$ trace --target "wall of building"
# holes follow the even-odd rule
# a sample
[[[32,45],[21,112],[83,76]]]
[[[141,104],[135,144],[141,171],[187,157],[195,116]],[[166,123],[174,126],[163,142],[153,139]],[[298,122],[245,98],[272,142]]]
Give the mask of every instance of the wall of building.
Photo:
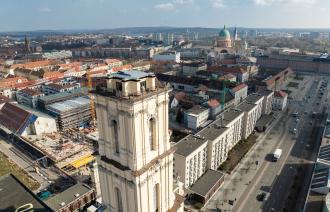
[[[200,147],[190,154],[188,156],[184,157],[175,153],[174,154],[175,161],[174,172],[178,174],[180,181],[184,183],[184,187],[187,188],[194,184],[203,174],[206,171],[207,167],[207,151],[207,142],[200,146]]]
[[[227,159],[228,153],[231,148],[232,144],[232,140],[229,140],[233,138],[233,137],[228,135],[230,131],[228,129],[217,138],[215,140],[211,141],[208,142],[208,164],[208,169],[210,169],[217,170],[222,163]]]

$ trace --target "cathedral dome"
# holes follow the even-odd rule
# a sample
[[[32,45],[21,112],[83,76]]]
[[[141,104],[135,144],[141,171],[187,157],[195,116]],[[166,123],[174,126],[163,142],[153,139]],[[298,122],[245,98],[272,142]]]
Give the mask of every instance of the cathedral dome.
[[[219,37],[224,40],[230,40],[231,39],[230,36],[230,32],[226,29],[225,25],[224,27],[219,33]]]

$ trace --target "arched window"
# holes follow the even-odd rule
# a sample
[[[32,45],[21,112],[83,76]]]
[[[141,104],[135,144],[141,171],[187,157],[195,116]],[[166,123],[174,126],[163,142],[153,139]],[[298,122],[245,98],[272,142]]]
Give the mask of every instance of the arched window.
[[[150,150],[155,150],[156,148],[156,131],[155,120],[154,118],[150,118],[149,121],[149,126],[148,124],[149,130],[149,140]]]
[[[116,153],[120,154],[119,153],[119,148],[118,133],[118,125],[116,120],[113,120],[112,123],[113,128],[114,142],[115,149]]]
[[[116,187],[115,190],[115,194],[117,207],[117,211],[119,212],[123,212],[123,210],[122,199],[120,190]]]
[[[153,195],[153,211],[156,212],[160,211],[160,195],[159,191],[160,193],[159,183],[158,183],[154,186]]]

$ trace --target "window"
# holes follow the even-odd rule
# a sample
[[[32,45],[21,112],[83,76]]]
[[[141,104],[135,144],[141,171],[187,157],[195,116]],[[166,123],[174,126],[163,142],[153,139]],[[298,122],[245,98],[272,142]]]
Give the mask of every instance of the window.
[[[149,140],[150,150],[155,150],[156,148],[156,134],[155,136],[156,132],[155,120],[156,119],[152,118],[150,119],[149,120]]]
[[[178,89],[183,90],[184,90],[184,86],[180,85],[179,84]]]
[[[141,92],[145,91],[147,87],[146,86],[146,81],[144,81],[140,83],[140,88]]]
[[[160,194],[158,193],[160,192],[159,189],[159,183],[158,183],[154,186],[153,197],[153,210],[154,212],[158,212],[159,210],[160,199],[159,198]]]
[[[116,187],[115,189],[115,193],[117,206],[118,212],[123,212],[122,201],[120,190]]]
[[[113,132],[114,144],[116,153],[120,154],[119,153],[119,148],[118,133],[118,125],[116,120],[113,120],[112,123]]]
[[[116,82],[116,90],[121,91],[122,91],[122,83],[120,82]]]

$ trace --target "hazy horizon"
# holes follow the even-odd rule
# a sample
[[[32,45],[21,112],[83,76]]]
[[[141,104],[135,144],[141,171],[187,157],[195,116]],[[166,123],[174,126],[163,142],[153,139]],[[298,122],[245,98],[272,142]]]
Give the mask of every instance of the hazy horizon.
[[[0,17],[2,21],[0,27],[0,32],[52,30],[96,30],[134,27],[160,27],[165,26],[190,28],[194,27],[209,28],[219,28],[225,25],[232,27],[236,26],[246,28],[294,29],[330,29],[330,22],[327,21],[330,9],[330,0],[152,0],[140,0],[132,6],[132,0],[123,0],[119,1],[105,0],[59,0],[55,1],[47,0],[28,0],[24,1],[16,0],[2,0],[0,11]]]

